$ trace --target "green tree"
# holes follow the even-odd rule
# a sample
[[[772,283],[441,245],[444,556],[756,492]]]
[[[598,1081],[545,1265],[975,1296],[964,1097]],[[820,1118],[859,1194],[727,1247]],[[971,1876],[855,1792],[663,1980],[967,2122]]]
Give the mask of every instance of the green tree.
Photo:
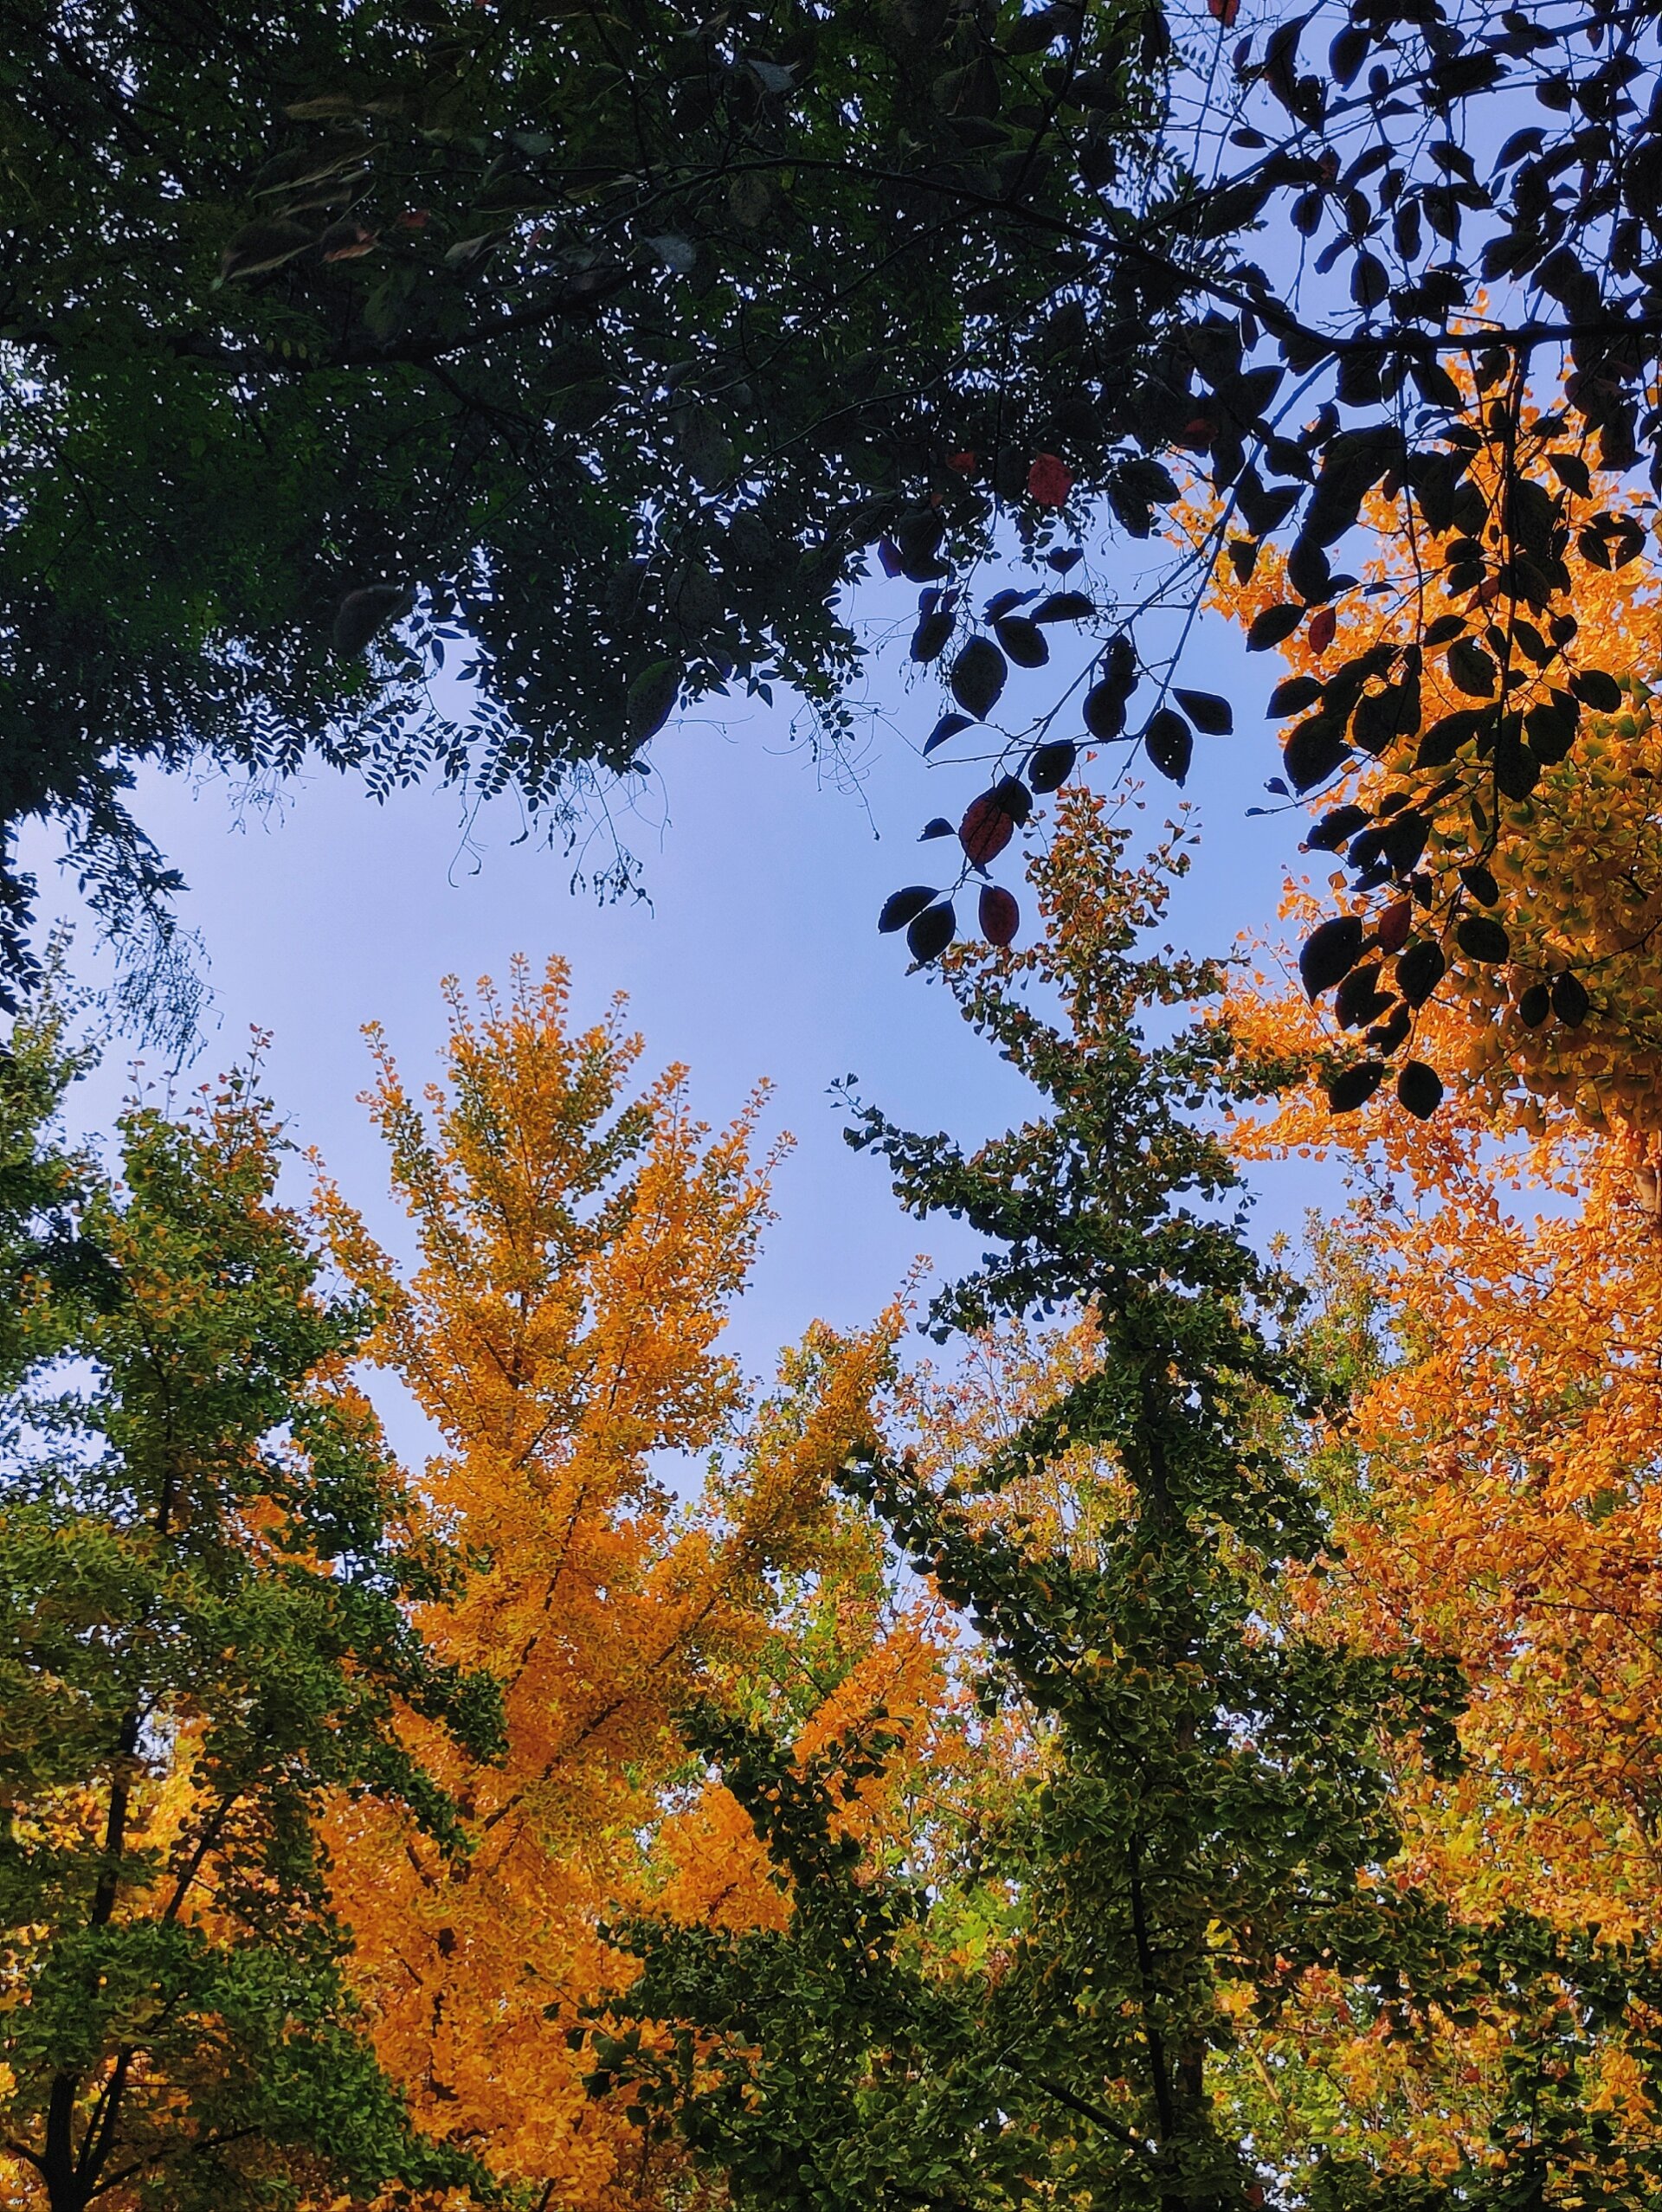
[[[907,1211],[965,1219],[991,1248],[981,1268],[935,1298],[929,1321],[944,1339],[1034,1314],[1088,1312],[1098,1337],[1096,1361],[997,1445],[927,1481],[899,1448],[851,1463],[848,1487],[873,1503],[902,1556],[967,1614],[983,1707],[1025,1709],[1039,1742],[944,1854],[937,1832],[910,1869],[866,1853],[838,1817],[851,1770],[894,1752],[883,1731],[803,1761],[764,1730],[706,1714],[701,1740],[766,1841],[794,1907],[788,1930],[729,1934],[644,1923],[628,1934],[644,1964],[628,2007],[596,2035],[596,2093],[623,2081],[756,2207],[1006,2206],[1035,2196],[1157,2212],[1217,2212],[1279,2190],[1290,2203],[1524,2203],[1602,2140],[1560,2057],[1620,2006],[1635,1958],[1601,1962],[1593,1942],[1525,1922],[1467,1927],[1395,1874],[1391,1771],[1399,1761],[1454,1762],[1459,1672],[1433,1653],[1364,1651],[1302,1624],[1283,1587],[1321,1553],[1325,1515],[1300,1466],[1300,1434],[1323,1387],[1319,1333],[1301,1339],[1292,1286],[1253,1252],[1228,1201],[1237,1179],[1202,1117],[1236,1091],[1228,1035],[1214,1024],[1172,1032],[1170,1010],[1216,986],[1212,970],[1137,948],[1164,904],[1158,871],[1124,869],[1122,843],[1080,799],[1040,875],[1056,936],[1026,959],[963,958],[951,976],[965,1014],[1038,1087],[1048,1111],[971,1152],[860,1110],[851,1138],[886,1156]],[[1515,2050],[1517,2099],[1496,2122],[1500,2156],[1439,2186],[1322,2157],[1319,2114],[1304,2138],[1266,2146],[1236,2054],[1317,1971],[1339,1974],[1358,2018],[1410,2039],[1433,2035],[1432,2010],[1487,2006]],[[1041,1542],[1022,1519],[1031,1484],[1072,1468],[1079,1540]],[[961,1947],[972,1918],[992,1946]]]
[[[20,1024],[0,1072],[4,1250],[13,1260],[0,1436],[0,2138],[16,2201],[75,2212],[93,2202],[199,2212],[290,2201],[300,2190],[468,2180],[467,2164],[421,2141],[370,2051],[343,1980],[344,1937],[331,1914],[317,1819],[330,1793],[375,1792],[450,1846],[459,1840],[453,1809],[404,1750],[395,1720],[405,1705],[435,1716],[487,1753],[498,1724],[489,1688],[435,1664],[409,1626],[407,1600],[440,1587],[445,1558],[414,1526],[402,1480],[345,1370],[370,1318],[358,1302],[327,1293],[304,1226],[273,1195],[282,1150],[275,1122],[245,1077],[183,1120],[140,1106],[121,1122],[119,1183],[55,1144],[48,1122],[72,1071],[48,1022]]]
[[[780,677],[828,705],[857,657],[834,601],[886,526],[908,530],[909,563],[931,573],[943,527],[963,543],[985,530],[991,503],[945,464],[970,443],[1018,496],[1035,452],[1063,437],[1102,452],[1082,307],[1051,327],[1054,301],[1087,272],[1076,233],[1123,165],[1134,202],[1145,196],[1158,104],[1144,87],[1167,44],[1161,18],[1134,3],[1023,15],[1018,1],[869,0],[833,10],[776,3],[732,16],[668,0],[550,10],[531,0],[312,1],[281,10],[23,0],[0,64],[0,331],[12,366],[0,395],[11,499],[1,529],[0,820],[67,819],[94,885],[120,914],[171,887],[125,809],[132,765],[205,758],[254,774],[284,772],[307,754],[365,767],[373,790],[429,771],[562,804],[574,768],[625,769],[680,695]],[[1133,342],[1171,286],[1133,258],[1093,303]],[[462,632],[476,702],[456,720],[433,705],[427,681]],[[420,619],[395,647],[386,626],[413,602]]]

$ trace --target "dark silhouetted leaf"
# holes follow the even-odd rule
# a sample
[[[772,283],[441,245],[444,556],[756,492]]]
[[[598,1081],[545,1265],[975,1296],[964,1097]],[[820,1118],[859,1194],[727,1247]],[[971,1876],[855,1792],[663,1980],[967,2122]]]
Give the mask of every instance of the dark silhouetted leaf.
[[[1027,765],[1027,780],[1032,790],[1037,793],[1050,793],[1059,788],[1072,771],[1078,756],[1078,746],[1071,740],[1049,741],[1035,749]]]
[[[1397,961],[1395,972],[1397,988],[1409,1006],[1416,1008],[1428,1000],[1446,971],[1446,958],[1439,942],[1427,938],[1407,948]]]
[[[1531,1030],[1540,1027],[1546,1020],[1551,1010],[1551,992],[1547,983],[1536,981],[1525,988],[1518,1001],[1518,1017],[1524,1026]]]
[[[1337,1115],[1356,1110],[1371,1097],[1386,1077],[1387,1070],[1384,1063],[1375,1060],[1365,1060],[1346,1070],[1329,1081],[1325,1087],[1330,1110]]]
[[[638,675],[629,687],[626,714],[629,735],[639,743],[656,734],[666,724],[678,700],[682,671],[673,660],[663,659],[652,664]]]
[[[1305,841],[1310,849],[1336,852],[1356,833],[1366,826],[1371,818],[1367,809],[1354,804],[1346,804],[1325,814],[1314,826]]]
[[[1550,992],[1551,1010],[1556,1018],[1567,1027],[1578,1028],[1585,1022],[1590,1007],[1588,994],[1576,976],[1566,971],[1554,979]]]
[[[1498,963],[1509,959],[1511,949],[1510,939],[1504,926],[1488,915],[1476,914],[1464,916],[1456,928],[1456,940],[1462,952],[1470,959],[1485,964]]]
[[[918,841],[926,841],[944,836],[952,836],[954,833],[952,824],[945,817],[935,817],[930,820],[920,833]]]
[[[1052,595],[1041,600],[1033,611],[1031,621],[1039,624],[1077,621],[1089,619],[1095,610],[1093,603],[1087,595],[1078,591],[1068,591]]]
[[[1399,1101],[1408,1112],[1421,1120],[1429,1119],[1441,1102],[1444,1088],[1441,1080],[1432,1068],[1423,1062],[1412,1059],[1402,1065],[1397,1078],[1396,1093]]]
[[[1249,651],[1265,651],[1281,644],[1298,627],[1305,611],[1302,606],[1284,603],[1264,608],[1253,621],[1247,632],[1246,645]]]
[[[1341,723],[1326,715],[1315,715],[1296,727],[1284,745],[1284,762],[1289,779],[1300,793],[1322,783],[1350,756]]]
[[[1299,674],[1283,680],[1272,694],[1267,711],[1271,718],[1285,717],[1302,711],[1322,698],[1324,687],[1321,679],[1311,674]]]
[[[1349,915],[1332,917],[1320,923],[1306,940],[1298,956],[1299,973],[1309,999],[1312,1001],[1341,980],[1354,967],[1359,958],[1366,933],[1361,916]]]
[[[1109,680],[1104,680],[1092,686],[1086,694],[1082,707],[1082,715],[1087,731],[1094,737],[1105,743],[1124,735],[1126,721],[1126,700],[1124,691]]]
[[[1007,616],[995,622],[995,629],[999,643],[1011,662],[1023,668],[1036,668],[1046,665],[1049,657],[1049,647],[1042,631],[1034,621],[1024,616]]]
[[[1229,703],[1221,696],[1178,687],[1174,692],[1175,700],[1195,729],[1208,735],[1227,735],[1233,732],[1233,713]]]
[[[1583,669],[1570,678],[1569,690],[1582,704],[1597,712],[1614,713],[1620,709],[1622,698],[1620,688],[1614,678],[1606,672],[1596,669]]]
[[[338,604],[331,632],[333,652],[344,658],[351,658],[364,652],[384,623],[410,611],[414,597],[404,586],[377,583],[347,593]]]
[[[911,640],[910,657],[916,663],[925,664],[937,658],[950,640],[955,626],[955,617],[950,613],[937,610],[927,614],[918,622]]]
[[[959,712],[948,712],[939,719],[924,745],[923,753],[927,756],[956,736],[973,726],[973,717]]]
[[[1156,710],[1142,735],[1150,761],[1162,774],[1181,787],[1184,783],[1193,756],[1193,734],[1185,718],[1169,707]]]
[[[1007,681],[1008,667],[1004,655],[990,640],[976,636],[970,640],[957,657],[950,676],[950,691],[960,707],[975,720],[984,720],[996,704]]]
[[[950,902],[930,907],[912,922],[907,932],[907,945],[914,961],[921,964],[937,958],[952,941],[956,934],[957,917]]]
[[[880,933],[892,933],[903,929],[937,898],[938,892],[934,887],[915,885],[903,888],[891,894],[881,907],[877,926]]]

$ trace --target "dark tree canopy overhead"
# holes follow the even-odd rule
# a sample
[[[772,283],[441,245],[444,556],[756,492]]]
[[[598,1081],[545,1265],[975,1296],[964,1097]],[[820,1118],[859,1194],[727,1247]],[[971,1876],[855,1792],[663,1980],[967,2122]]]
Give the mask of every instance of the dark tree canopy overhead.
[[[63,813],[120,865],[133,855],[116,809],[126,771],[143,758],[283,769],[308,752],[366,765],[373,784],[434,770],[557,801],[574,763],[622,769],[680,696],[776,674],[828,702],[854,664],[854,641],[833,607],[896,492],[944,485],[956,532],[984,529],[990,502],[944,466],[963,444],[1005,452],[1018,488],[1036,451],[1063,440],[1103,456],[1118,431],[1098,410],[1082,308],[1053,331],[1047,308],[1087,273],[1094,192],[1127,166],[1138,199],[1151,170],[1156,107],[1138,87],[1163,52],[1159,18],[1124,9],[947,7],[943,1],[719,12],[649,0],[563,10],[505,4],[65,7],[48,0],[12,11],[0,181],[0,310],[10,495],[1,550],[3,817]],[[389,618],[412,601],[471,640],[479,705],[463,729],[433,704],[426,652],[381,653]],[[1166,276],[1129,262],[1107,310],[1130,345],[1166,300]]]
[[[10,11],[0,148],[0,316],[10,493],[0,543],[0,820],[67,819],[93,881],[113,904],[167,877],[120,807],[135,762],[203,758],[267,775],[312,754],[365,768],[373,788],[434,773],[561,808],[593,774],[630,768],[680,699],[780,677],[833,715],[860,657],[837,601],[871,550],[927,593],[917,657],[943,659],[961,712],[990,719],[1008,668],[1045,658],[1033,616],[959,590],[1009,523],[1032,551],[1099,512],[1143,538],[1176,487],[1161,456],[1198,472],[1221,507],[1187,582],[1280,534],[1292,545],[1287,598],[1253,642],[1289,635],[1351,588],[1340,547],[1371,491],[1397,501],[1431,568],[1472,578],[1466,625],[1336,666],[1288,754],[1291,781],[1316,789],[1361,748],[1403,776],[1389,803],[1423,808],[1420,767],[1454,775],[1480,861],[1500,799],[1524,791],[1607,691],[1562,608],[1577,472],[1640,468],[1654,453],[1662,302],[1662,146],[1653,7],[1371,0],[1236,20],[1240,0],[1195,9],[936,0],[702,11],[661,0],[233,8],[26,0]],[[1227,721],[1100,591],[1054,619],[1093,623],[1099,680],[1080,730],[1046,722],[1051,746],[1139,737],[1155,769],[1182,780],[1195,733]],[[1072,764],[1006,715],[1003,793],[965,845],[966,866]],[[1479,703],[1424,745],[1421,675],[1437,652]],[[436,701],[428,686],[447,642],[467,637],[473,691]],[[1543,428],[1524,415],[1563,369],[1562,404]],[[15,968],[27,888],[8,878]],[[1633,536],[1604,517],[1606,550],[1632,558]]]

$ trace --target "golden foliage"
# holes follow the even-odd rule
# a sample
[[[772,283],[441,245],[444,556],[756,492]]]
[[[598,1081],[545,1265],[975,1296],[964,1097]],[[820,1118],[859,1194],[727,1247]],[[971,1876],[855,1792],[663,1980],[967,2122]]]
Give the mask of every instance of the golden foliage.
[[[1662,1913],[1662,1489],[1655,1477],[1662,1425],[1662,1246],[1647,1144],[1588,1131],[1565,1115],[1493,1116],[1481,1083],[1424,1124],[1400,1113],[1384,1095],[1342,1118],[1306,1092],[1235,1125],[1234,1148],[1245,1160],[1322,1154],[1344,1161],[1356,1193],[1342,1226],[1326,1233],[1363,1352],[1350,1409],[1325,1446],[1336,1507],[1332,1571],[1306,1586],[1305,1606],[1369,1648],[1391,1651],[1408,1639],[1455,1656],[1471,1687],[1462,1775],[1440,1783],[1410,1764],[1398,1775],[1406,1849],[1391,1873],[1486,1923],[1518,1911],[1648,1952]],[[1393,2037],[1388,2019],[1357,2027],[1337,1977],[1317,1977],[1264,2051],[1326,2080],[1333,2138],[1435,2175],[1460,2144],[1478,2157],[1514,2050],[1505,2035],[1440,2020],[1434,2036]],[[1609,2183],[1626,2146],[1662,2134],[1632,2039],[1662,2025],[1634,2008],[1625,2024],[1592,2039],[1583,2073],[1614,2134],[1600,2162]],[[1263,992],[1233,1005],[1230,1021],[1249,1050],[1267,1057],[1311,1044],[1317,1019],[1303,1001]],[[1430,1015],[1430,1050],[1455,1046],[1469,1016],[1458,1006]],[[1543,2023],[1518,2021],[1520,2042]]]
[[[501,2175],[573,2208],[628,2200],[652,2185],[641,2136],[621,2112],[584,2095],[585,2059],[566,2042],[580,2008],[633,1971],[608,1945],[603,1927],[652,1896],[687,1917],[766,1924],[782,1909],[747,1823],[725,1791],[699,1785],[676,1729],[677,1708],[702,1694],[744,1702],[776,1694],[776,1676],[828,1734],[866,1700],[923,1711],[937,1665],[924,1625],[836,1591],[870,1567],[869,1544],[839,1521],[827,1481],[868,1427],[899,1317],[848,1339],[819,1328],[783,1365],[777,1391],[755,1406],[718,1341],[727,1304],[743,1285],[768,1216],[768,1162],[753,1157],[757,1103],[714,1135],[689,1113],[680,1069],[629,1095],[641,1042],[623,1031],[619,1005],[599,1024],[573,1031],[565,968],[554,961],[539,981],[521,963],[505,998],[484,985],[474,1007],[451,985],[445,1079],[416,1104],[377,1032],[371,1111],[388,1143],[396,1188],[415,1228],[417,1264],[406,1277],[332,1186],[319,1202],[338,1264],[381,1308],[376,1356],[411,1392],[440,1437],[424,1482],[433,1514],[472,1565],[461,1590],[423,1611],[422,1628],[457,1664],[487,1666],[502,1683],[509,1748],[499,1767],[461,1770],[413,1719],[425,1755],[462,1798],[474,1840],[466,1865],[452,1873],[364,1804],[342,1805],[334,1823],[337,1881],[380,2052],[428,2129],[473,2148]],[[701,1494],[684,1504],[670,1485],[669,1457],[707,1459]]]

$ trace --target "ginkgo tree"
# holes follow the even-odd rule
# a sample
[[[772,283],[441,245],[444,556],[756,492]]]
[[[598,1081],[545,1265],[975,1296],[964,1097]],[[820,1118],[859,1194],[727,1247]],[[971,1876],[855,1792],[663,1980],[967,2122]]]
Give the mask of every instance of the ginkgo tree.
[[[769,1158],[755,1155],[756,1104],[713,1135],[690,1111],[682,1069],[634,1086],[641,1047],[617,1006],[587,1027],[572,1020],[567,971],[556,961],[471,1002],[452,987],[442,1082],[413,1097],[378,1032],[372,1109],[415,1238],[416,1265],[402,1270],[332,1185],[319,1203],[338,1261],[381,1315],[371,1356],[405,1386],[434,1428],[422,1489],[472,1569],[461,1588],[418,1610],[420,1630],[453,1666],[488,1671],[504,1702],[506,1755],[483,1763],[412,1715],[411,1743],[461,1804],[470,1849],[454,1865],[394,1810],[365,1797],[340,1803],[330,1827],[336,1897],[354,1932],[353,1981],[370,2008],[377,2049],[424,2125],[548,2203],[613,2204],[658,2186],[633,2125],[584,2095],[586,2061],[567,2039],[582,2009],[629,1972],[602,1927],[651,1897],[690,1921],[772,1919],[779,1903],[745,1820],[724,1791],[698,1789],[680,1715],[699,1695],[824,1731],[863,1704],[928,1711],[937,1695],[939,1661],[927,1619],[892,1603],[868,1535],[830,1496],[829,1476],[871,1430],[871,1400],[888,1363],[896,1316],[847,1337],[818,1328],[785,1358],[774,1391],[755,1393],[719,1340],[768,1218]]]

